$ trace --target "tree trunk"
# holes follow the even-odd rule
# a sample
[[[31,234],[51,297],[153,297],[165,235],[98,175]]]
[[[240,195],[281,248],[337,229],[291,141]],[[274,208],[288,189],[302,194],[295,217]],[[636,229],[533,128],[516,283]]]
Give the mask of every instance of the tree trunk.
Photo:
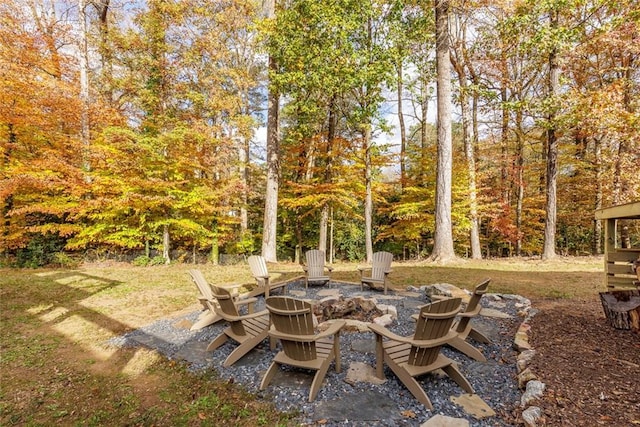
[[[81,117],[80,137],[83,148],[83,168],[86,173],[90,171],[89,153],[88,153],[90,137],[89,110],[89,87],[87,37],[87,26],[86,5],[85,0],[79,0],[80,39],[79,60],[80,82]],[[91,181],[88,175],[84,177],[87,182]]]
[[[372,142],[371,137],[371,126],[367,124],[365,127],[363,134],[365,173],[365,189],[366,193],[365,198],[365,238],[366,260],[370,264],[372,261],[373,256],[372,233],[372,215],[373,211],[372,192],[372,175],[371,152],[371,146]]]
[[[454,258],[455,254],[453,244],[451,214],[452,166],[452,138],[451,115],[451,78],[449,54],[449,32],[448,28],[449,10],[449,0],[435,0],[436,32],[437,91],[437,164],[435,225],[434,246],[431,258],[438,261],[445,262]]]
[[[555,242],[557,209],[557,168],[558,144],[556,132],[556,98],[559,88],[559,77],[560,71],[558,61],[558,56],[557,47],[553,47],[549,55],[549,97],[552,103],[551,110],[548,116],[546,174],[546,214],[544,234],[544,246],[542,256],[544,260],[550,259],[556,257],[556,246]],[[550,24],[554,30],[558,28],[558,11],[553,9],[550,13]]]
[[[248,172],[249,166],[249,139],[243,136],[241,139],[241,143],[238,148],[239,162],[239,174],[243,184],[242,189],[240,213],[240,224],[241,234],[244,235],[248,229],[248,211],[247,207],[248,203],[248,194],[250,185],[249,182],[249,176]]]
[[[476,168],[475,163],[475,156],[472,112],[470,106],[470,90],[467,77],[466,68],[466,55],[464,54],[466,37],[466,26],[462,23],[458,37],[457,43],[450,57],[452,65],[457,75],[460,88],[459,100],[461,109],[464,147],[469,181],[468,187],[469,193],[469,217],[471,224],[470,235],[471,259],[479,259],[482,257],[479,237],[479,231],[477,209]]]
[[[277,224],[277,210],[279,183],[279,94],[270,88],[268,98],[267,139],[267,171],[263,233],[262,246],[262,256],[269,262],[277,262],[276,240]],[[269,69],[276,71],[276,64],[274,58],[269,58]]]
[[[507,107],[509,99],[507,89],[507,85],[510,80],[508,69],[508,65],[506,47],[502,47],[500,54],[500,70],[501,74],[500,87],[501,111],[501,128],[500,132],[501,144],[501,155],[500,164],[502,199],[501,201],[505,207],[510,205],[510,182],[508,170],[508,149],[509,127],[509,111]]]
[[[516,256],[521,256],[522,252],[522,223],[524,192],[524,136],[522,128],[523,116],[522,110],[519,107],[516,113],[516,173],[517,189],[516,212],[516,231],[517,235],[516,242]]]
[[[468,94],[461,98],[461,105],[464,135],[464,139],[465,155],[467,163],[467,169],[469,177],[469,214],[471,225],[470,235],[471,251],[471,259],[482,259],[479,235],[479,224],[477,208],[477,189],[476,174],[475,153],[472,136],[473,128],[471,113],[468,103],[469,99]],[[463,87],[461,82],[461,91],[468,91],[465,77],[465,83]]]
[[[2,217],[4,221],[3,239],[6,243],[6,239],[11,233],[11,218],[10,213],[13,208],[14,200],[12,193],[5,195],[2,211]],[[8,136],[6,148],[2,160],[4,168],[8,167],[11,160],[12,152],[17,142],[17,137],[12,123],[7,123],[7,132]],[[5,244],[2,251],[7,259],[9,255],[9,247]]]
[[[430,98],[427,77],[425,74],[422,78],[421,121],[420,145],[421,150],[420,162],[420,180],[419,185],[424,185],[426,178],[426,168],[428,155],[427,154],[427,123],[429,99]]]
[[[169,265],[171,261],[170,256],[170,236],[169,229],[168,225],[164,225],[163,228],[163,257],[165,261],[165,264]]]
[[[325,173],[324,180],[326,184],[331,185],[333,177],[332,171],[333,161],[333,144],[335,139],[337,124],[337,116],[335,112],[335,104],[337,96],[333,95],[329,103],[328,112],[328,125],[325,158]],[[327,253],[327,234],[330,208],[329,203],[325,203],[322,208],[321,215],[320,224],[319,243],[318,248],[326,253]]]
[[[98,16],[98,20],[100,27],[100,38],[98,50],[101,60],[101,83],[99,91],[103,97],[110,104],[114,102],[113,91],[113,68],[112,53],[109,41],[109,36],[108,15],[110,0],[99,0],[101,1],[92,3],[96,9]]]
[[[327,234],[329,218],[329,205],[325,204],[322,208],[320,218],[320,225],[319,236],[318,249],[325,253],[325,259],[326,261],[327,249]]]
[[[603,185],[602,180],[603,175],[602,158],[601,160],[602,152],[602,144],[600,138],[596,138],[594,141],[594,154],[595,158],[594,162],[595,170],[596,192],[595,197],[594,210],[598,210],[602,208],[603,194]],[[593,222],[593,242],[592,253],[598,255],[602,253],[602,221],[595,219]]]
[[[296,215],[295,224],[295,232],[297,243],[295,247],[294,262],[297,264],[301,264],[302,256],[302,252],[303,246],[302,248],[303,236],[302,223],[300,217]]]
[[[269,87],[268,100],[267,123],[267,172],[265,198],[265,206],[263,228],[262,245],[261,252],[263,257],[269,262],[277,262],[277,209],[279,185],[279,93]],[[276,9],[276,0],[263,0],[262,5],[262,9],[264,17],[271,19],[275,17]],[[270,72],[277,72],[277,66],[275,58],[269,57],[268,63]]]
[[[334,260],[334,217],[333,206],[330,211],[330,223],[329,244],[329,252],[328,261],[331,265],[332,264]]]
[[[403,68],[402,59],[400,59],[397,68],[397,98],[398,106],[397,106],[399,126],[400,136],[400,181],[401,189],[405,189],[406,181],[406,132],[402,101],[403,103]]]

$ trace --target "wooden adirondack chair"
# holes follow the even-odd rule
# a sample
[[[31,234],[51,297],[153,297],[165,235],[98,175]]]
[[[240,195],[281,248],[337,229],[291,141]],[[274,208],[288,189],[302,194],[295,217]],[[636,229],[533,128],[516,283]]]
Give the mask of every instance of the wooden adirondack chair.
[[[277,354],[262,380],[259,390],[264,390],[272,379],[280,365],[287,365],[316,371],[309,394],[309,402],[313,401],[317,395],[330,364],[334,359],[336,372],[341,372],[339,338],[340,329],[347,323],[343,321],[338,321],[332,324],[330,328],[323,332],[316,334],[314,330],[312,305],[308,302],[290,297],[278,296],[267,298],[266,304],[271,316],[272,326],[269,332],[270,337],[279,339],[282,345],[282,350]]]
[[[414,337],[403,337],[395,334],[380,325],[374,324],[369,325],[370,330],[376,334],[376,374],[379,378],[384,379],[383,362],[387,364],[414,396],[429,409],[433,411],[433,407],[423,388],[419,384],[415,377],[441,369],[462,388],[469,393],[474,393],[472,386],[459,370],[454,361],[441,354],[441,348],[458,334],[451,327],[456,314],[460,311],[461,298],[449,298],[426,305],[421,308],[416,327]]]
[[[325,274],[325,268],[330,274],[334,268],[325,265],[325,252],[320,250],[310,250],[305,253],[306,264],[303,268],[305,275],[305,288],[308,287],[309,282],[320,282],[325,284],[330,282],[330,276]]]
[[[283,294],[286,294],[286,282],[274,284],[270,282],[270,277],[265,258],[258,255],[253,255],[248,257],[248,262],[252,274],[256,281],[257,288],[249,292],[249,296],[254,297],[264,293],[265,298],[269,298],[271,289],[282,288]]]
[[[373,253],[372,263],[372,267],[359,267],[358,269],[361,275],[361,291],[363,287],[365,283],[372,288],[379,286],[383,287],[385,296],[387,294],[388,284],[388,275],[392,272],[391,265],[394,256],[388,252],[382,251]],[[365,276],[364,272],[370,270],[370,276]]]
[[[202,304],[204,309],[190,329],[191,330],[198,330],[222,320],[222,318],[216,311],[217,301],[213,295],[211,287],[200,270],[194,269],[188,271],[200,293],[197,298]],[[256,298],[237,298],[233,300],[237,306],[247,305],[247,310],[250,314],[253,312],[255,303],[258,302]]]
[[[261,342],[268,336],[269,324],[269,314],[267,310],[244,315],[240,315],[229,291],[216,286],[212,286],[212,292],[219,304],[215,307],[216,312],[220,317],[228,322],[229,326],[208,345],[207,350],[212,351],[224,344],[230,338],[239,343],[238,347],[232,351],[230,355],[226,358],[223,364],[224,368],[230,366],[238,360]]]
[[[452,326],[458,335],[451,340],[448,345],[454,348],[472,358],[478,361],[485,362],[486,358],[478,349],[470,344],[466,341],[469,336],[476,341],[482,343],[491,343],[490,339],[473,327],[470,321],[474,317],[478,315],[481,309],[480,301],[482,297],[487,291],[491,279],[485,279],[475,287],[473,294],[464,312],[458,314],[458,321]]]

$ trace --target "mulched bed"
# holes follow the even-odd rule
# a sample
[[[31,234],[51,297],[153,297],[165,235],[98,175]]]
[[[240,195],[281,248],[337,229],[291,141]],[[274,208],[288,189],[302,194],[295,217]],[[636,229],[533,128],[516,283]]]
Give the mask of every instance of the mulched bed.
[[[540,425],[559,426],[627,426],[640,425],[640,334],[629,331],[615,329],[607,324],[598,295],[594,295],[592,300],[534,300],[532,305],[540,311],[530,320],[531,328],[530,342],[537,352],[529,366],[547,386],[541,402],[536,403],[544,410]]]

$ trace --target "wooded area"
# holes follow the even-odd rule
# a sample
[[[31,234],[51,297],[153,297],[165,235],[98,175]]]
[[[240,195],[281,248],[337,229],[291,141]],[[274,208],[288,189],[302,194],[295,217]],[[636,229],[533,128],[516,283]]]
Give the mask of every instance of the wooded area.
[[[448,233],[455,255],[473,257],[601,253],[602,224],[594,219],[594,210],[640,199],[640,8],[636,0],[397,1],[217,0],[4,0],[0,5],[0,134],[2,155],[0,245],[3,265],[32,266],[106,257],[151,262],[219,260],[219,254],[242,255],[261,252],[270,260],[298,260],[306,248],[325,249],[331,259],[369,259],[373,249],[391,251],[397,259],[449,257]],[[640,246],[638,221],[627,226],[625,244]],[[439,109],[437,127],[429,109]]]

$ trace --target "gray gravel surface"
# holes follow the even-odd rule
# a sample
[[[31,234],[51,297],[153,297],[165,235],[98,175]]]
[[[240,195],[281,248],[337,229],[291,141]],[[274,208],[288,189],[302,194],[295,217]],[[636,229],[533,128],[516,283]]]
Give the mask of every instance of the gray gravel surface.
[[[312,373],[284,367],[264,392],[258,390],[262,376],[269,366],[275,353],[270,350],[267,339],[230,368],[222,368],[222,363],[237,344],[229,341],[213,352],[205,352],[207,344],[226,327],[223,321],[192,333],[183,325],[196,320],[199,311],[180,318],[164,319],[111,340],[113,346],[145,346],[156,350],[170,359],[185,361],[193,371],[215,369],[222,379],[235,382],[261,397],[273,401],[278,409],[284,411],[298,411],[300,425],[313,425],[321,420],[324,426],[418,426],[437,414],[469,420],[471,426],[515,426],[512,416],[521,396],[516,377],[516,353],[512,346],[515,333],[523,319],[517,314],[528,308],[528,301],[518,296],[487,294],[482,299],[483,306],[511,315],[507,319],[479,316],[472,321],[478,328],[490,336],[493,342],[489,344],[472,343],[488,358],[486,363],[477,362],[454,350],[444,347],[443,353],[455,360],[480,397],[496,412],[496,416],[479,420],[466,413],[450,400],[450,396],[459,396],[465,392],[446,376],[426,375],[419,379],[435,408],[431,412],[421,405],[385,365],[386,382],[382,386],[362,382],[351,385],[344,380],[350,363],[362,362],[375,367],[374,335],[370,333],[344,332],[340,335],[342,372],[337,374],[332,365],[314,402],[307,402]],[[379,303],[396,305],[399,317],[388,329],[405,337],[412,334],[415,325],[410,316],[418,312],[416,306],[429,302],[422,291],[415,293],[421,296],[407,296],[394,300],[383,300],[381,292],[360,290],[360,286],[333,283],[331,288],[337,288],[345,297],[361,295],[378,299]],[[317,294],[322,287],[309,286],[305,298],[320,299]],[[291,284],[288,289],[304,291],[304,282],[298,281]],[[264,309],[264,298],[259,298],[257,309]]]

